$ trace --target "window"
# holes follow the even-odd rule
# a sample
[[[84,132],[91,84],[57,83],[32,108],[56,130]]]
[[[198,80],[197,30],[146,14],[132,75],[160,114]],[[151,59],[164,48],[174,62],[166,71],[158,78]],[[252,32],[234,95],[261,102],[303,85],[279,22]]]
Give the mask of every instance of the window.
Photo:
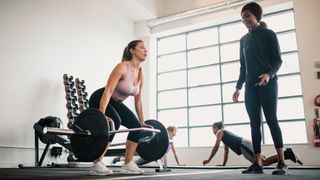
[[[247,33],[247,30],[239,18],[239,21],[229,22],[206,28],[164,37],[158,38],[157,71],[157,114],[158,118],[165,126],[174,125],[178,127],[178,131],[175,142],[176,146],[185,147],[193,147],[212,146],[214,142],[215,137],[211,129],[212,123],[218,121],[224,121],[225,128],[247,139],[251,139],[249,120],[244,103],[244,92],[242,89],[239,99],[240,102],[236,103],[232,102],[232,97],[239,74],[240,63],[239,62],[239,41],[242,36]],[[266,14],[263,19],[267,24],[269,28],[276,32],[279,42],[282,55],[283,63],[278,73],[279,90],[278,111],[278,116],[280,127],[282,128],[284,143],[305,143],[307,142],[305,121],[298,54],[294,21],[293,10],[291,9],[270,14]],[[263,144],[268,144],[273,143],[269,130],[264,118],[263,120],[262,127],[262,133]]]

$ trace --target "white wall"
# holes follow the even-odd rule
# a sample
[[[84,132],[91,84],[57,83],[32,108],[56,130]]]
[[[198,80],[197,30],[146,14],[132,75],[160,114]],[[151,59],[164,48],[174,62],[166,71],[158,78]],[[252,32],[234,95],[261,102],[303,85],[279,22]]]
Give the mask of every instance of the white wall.
[[[16,167],[20,162],[29,165],[34,165],[34,141],[33,124],[41,118],[51,115],[60,117],[64,122],[65,128],[67,121],[65,104],[66,104],[62,75],[67,73],[86,80],[87,91],[90,95],[94,90],[104,85],[112,68],[120,61],[123,49],[129,41],[135,38],[133,22],[101,0],[27,0],[0,0],[0,79],[1,83],[0,96],[1,101],[0,110],[0,167]]]
[[[314,111],[313,98],[320,93],[320,80],[315,78],[316,69],[313,66],[314,61],[320,61],[320,35],[320,21],[317,19],[320,15],[319,11],[317,9],[320,5],[320,1],[316,0],[307,0],[309,1],[295,0],[291,1],[287,0],[262,0],[258,2],[264,7],[264,11],[269,12],[282,7],[294,6],[294,11],[295,19],[301,74],[302,89],[304,100],[305,113],[308,139],[308,144],[291,144],[285,146],[292,146],[296,152],[300,154],[304,161],[304,165],[320,165],[320,148],[314,147],[313,142],[312,121],[314,117]],[[241,7],[239,7],[217,12],[180,20],[160,25],[151,29],[151,33],[154,39],[166,35],[172,34],[190,29],[194,29],[216,24],[220,23],[223,20],[231,20],[237,18],[239,19]],[[204,159],[207,159],[210,154],[213,142],[208,142],[208,147],[198,148],[178,148],[177,150],[182,163],[189,165],[200,165]],[[167,3],[172,1],[165,0],[163,5],[170,7],[170,13],[184,11],[188,9],[190,4],[184,3],[181,0],[173,1],[171,5]],[[248,165],[249,163],[243,158],[239,158],[232,152],[227,165]],[[221,164],[223,157],[223,149],[221,148],[215,157],[211,162],[210,165]],[[273,145],[264,145],[262,148],[265,154],[268,155],[275,153]],[[155,95],[149,97],[149,106],[156,107],[156,100]],[[155,65],[153,61],[157,58],[153,56],[150,61],[150,69],[155,69]],[[170,152],[169,157],[169,164],[175,165],[176,164],[172,155]],[[150,78],[151,88],[154,88],[156,80],[151,75]],[[193,0],[194,8],[200,7],[196,3],[198,0]],[[152,114],[157,112],[155,110],[151,109],[150,113]],[[202,1],[202,3],[207,3],[206,1]],[[291,165],[294,165],[290,162],[287,162]],[[180,2],[181,6],[177,6]]]

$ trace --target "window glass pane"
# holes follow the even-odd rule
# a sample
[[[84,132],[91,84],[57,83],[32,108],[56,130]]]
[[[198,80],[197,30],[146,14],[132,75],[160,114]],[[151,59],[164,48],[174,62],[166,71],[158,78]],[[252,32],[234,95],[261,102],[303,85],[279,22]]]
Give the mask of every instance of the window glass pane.
[[[303,102],[302,98],[292,98],[288,99],[282,99],[278,100],[278,107],[277,111],[278,117],[279,120],[292,119],[296,119],[305,118],[304,115],[304,111]]]
[[[189,51],[188,54],[188,67],[193,67],[206,65],[216,63],[220,62],[219,61],[219,50],[217,46],[213,47],[211,47],[194,50]]]
[[[220,27],[220,40],[222,43],[227,42],[238,40],[241,40],[239,39],[249,31],[247,29],[242,22],[238,22],[236,23],[224,25]]]
[[[246,111],[245,104],[243,103],[238,103],[234,104],[227,104],[223,106],[224,110],[224,122],[225,124],[240,123],[249,122],[249,118]]]
[[[185,53],[176,53],[178,54],[174,54],[162,56],[161,55],[158,59],[158,72],[162,72],[174,70],[185,68],[186,68],[186,58]]]
[[[290,33],[286,33],[277,35],[278,37],[280,48],[281,52],[285,52],[297,50],[296,37],[296,33],[294,32],[288,32]]]
[[[163,123],[165,127],[171,126],[173,125],[177,127],[183,126],[187,126],[187,109],[185,108],[181,109],[167,110],[162,110],[158,112],[158,120]]]
[[[292,144],[307,143],[306,130],[306,126],[305,121],[297,121],[295,122],[280,122],[279,124],[282,132],[283,142],[285,144]],[[273,140],[272,140],[269,128],[266,123],[264,123],[264,127],[265,141],[266,144],[273,144]]]
[[[266,16],[263,20],[264,21],[267,23],[269,29],[271,29],[275,32],[284,31],[292,29],[296,28],[295,27],[294,20],[294,16],[292,11],[288,12],[271,15]],[[280,22],[282,23],[279,23]]]
[[[191,88],[189,91],[189,104],[192,105],[203,105],[207,104],[220,103],[221,99],[220,94],[220,86],[205,86],[207,87]]]
[[[174,138],[174,143],[175,147],[187,147],[188,145],[188,133],[186,128],[178,128],[176,134],[176,136]]]
[[[213,146],[216,139],[211,127],[205,127],[203,128],[191,128],[190,131],[190,146],[193,147],[211,147]]]
[[[163,108],[182,107],[183,107],[187,105],[186,90],[177,90],[173,91],[163,92],[158,93],[158,106],[160,109]]]
[[[222,120],[221,113],[221,106],[205,106],[207,107],[202,107],[190,108],[189,111],[189,122],[191,126],[210,125],[215,121],[220,121]]]
[[[210,28],[208,29],[200,30],[193,32],[188,33],[187,35],[188,45],[188,49],[199,47],[201,47],[216,44],[218,43],[218,33],[217,28]]]
[[[170,53],[184,50],[186,49],[186,45],[185,34],[181,34],[183,35],[178,35],[165,38],[160,39],[158,42],[158,55]]]
[[[225,125],[225,129],[230,131],[236,135],[240,136],[241,137],[250,141],[251,141],[251,129],[250,124],[245,124],[247,125]]]
[[[188,71],[188,85],[191,86],[201,85],[215,83],[220,82],[220,75],[219,66],[210,66],[208,67],[192,69]]]
[[[165,73],[158,75],[158,88],[159,90],[168,89],[183,87],[187,86],[186,85],[186,71],[176,71],[178,72]]]
[[[239,52],[240,46],[239,42],[230,44],[222,45],[221,48],[221,61],[224,62],[236,60],[239,60]]]
[[[286,54],[282,55],[282,58],[283,62],[280,69],[279,69],[278,73],[279,75],[283,74],[292,73],[300,72],[299,64],[298,55],[297,53],[288,53],[290,54]]]
[[[221,68],[222,70],[222,82],[231,81],[233,81],[238,80],[240,71],[240,62],[234,62],[236,63],[232,63],[222,64]]]
[[[285,96],[302,95],[301,82],[300,75],[293,75],[289,76],[285,76],[279,77],[278,82],[279,92],[278,90],[279,96],[280,97]]]
[[[232,96],[235,91],[236,83],[226,83],[228,84],[224,84],[222,85],[223,91],[223,101],[224,103],[229,102],[233,102],[232,97]],[[244,101],[244,90],[241,90],[240,93],[238,100],[240,101]]]

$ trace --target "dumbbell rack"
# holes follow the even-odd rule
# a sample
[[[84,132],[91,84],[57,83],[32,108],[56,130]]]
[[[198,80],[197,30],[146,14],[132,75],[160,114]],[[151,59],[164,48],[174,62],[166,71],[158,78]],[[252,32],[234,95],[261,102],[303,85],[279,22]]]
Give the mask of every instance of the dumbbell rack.
[[[73,79],[75,78],[71,75],[69,76],[66,74],[63,75],[63,80],[65,88],[66,98],[67,103],[66,104],[68,121],[68,128],[71,129],[72,125],[79,114],[89,107],[88,93],[86,92],[86,88],[85,81],[78,78]],[[125,150],[126,149],[109,149],[106,154],[105,156],[122,155],[124,154]],[[69,154],[68,158],[68,162],[74,161],[72,154]]]
[[[79,114],[86,109],[89,108],[88,98],[88,94],[86,91],[85,81],[78,78],[74,80],[74,76],[69,76],[65,73],[63,76],[63,82],[65,91],[66,107],[67,108],[68,128],[71,129],[74,122]],[[67,160],[69,164],[66,166],[71,167],[70,162],[75,161],[73,157],[73,151],[69,140],[59,135],[53,134],[43,134],[46,126],[38,122],[36,122],[33,127],[35,134],[35,167],[41,167],[44,159],[49,149],[50,145],[57,143],[64,147],[69,151],[69,155]],[[126,149],[109,149],[105,155],[106,156],[119,156],[124,155]],[[44,150],[42,153],[40,160],[39,159],[39,139],[46,145]],[[25,168],[21,163],[18,168]],[[53,165],[50,167],[57,167],[57,165]],[[79,165],[73,165],[76,167]],[[45,139],[46,141],[42,140]]]

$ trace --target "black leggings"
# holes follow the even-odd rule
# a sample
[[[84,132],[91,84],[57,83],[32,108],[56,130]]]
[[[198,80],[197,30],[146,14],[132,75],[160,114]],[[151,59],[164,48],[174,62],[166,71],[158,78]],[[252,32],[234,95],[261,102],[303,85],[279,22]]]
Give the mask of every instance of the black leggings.
[[[278,86],[277,79],[275,78],[270,80],[266,86],[252,86],[246,85],[245,92],[245,103],[246,109],[250,119],[251,132],[251,136],[253,145],[254,153],[261,153],[261,126],[262,118],[261,107],[262,107],[266,121],[269,127],[274,144],[276,149],[283,148],[283,143],[281,130],[278,123],[277,114],[277,106],[278,90]]]
[[[111,97],[110,100],[106,109],[105,115],[111,118],[114,122],[116,130],[118,130],[120,126],[121,125],[122,125],[128,128],[137,128],[141,127],[141,123],[140,122],[132,111],[121,102],[114,101]],[[99,88],[101,89],[96,90],[91,96],[89,100],[89,105],[91,108],[95,108],[99,109],[101,97],[102,97],[104,90],[104,88]],[[134,132],[130,132],[128,135],[127,140],[129,140],[138,143],[138,142],[140,138],[140,133],[141,132],[138,131]],[[114,134],[109,136],[109,142],[113,141],[114,135]]]

